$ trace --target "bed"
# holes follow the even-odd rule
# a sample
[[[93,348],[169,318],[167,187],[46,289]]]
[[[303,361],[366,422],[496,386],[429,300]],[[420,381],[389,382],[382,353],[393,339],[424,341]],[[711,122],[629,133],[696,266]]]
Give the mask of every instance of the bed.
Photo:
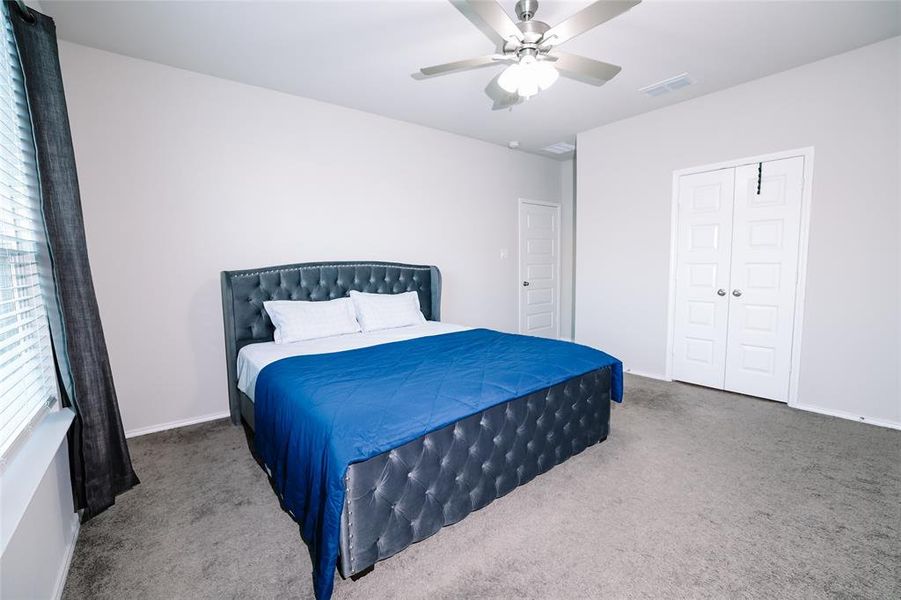
[[[299,524],[314,560],[314,589],[321,600],[330,596],[335,567],[342,577],[358,577],[383,560],[453,524],[588,447],[607,438],[611,403],[622,399],[622,366],[614,357],[574,344],[456,326],[440,322],[441,274],[436,266],[369,261],[295,264],[221,273],[230,414],[233,424],[243,424],[283,506]],[[342,297],[352,290],[383,294],[416,291],[426,324],[394,331],[353,334],[290,348],[273,344],[273,327],[262,305],[267,300],[321,301]],[[319,437],[331,464],[321,481],[296,483],[298,475],[285,472],[311,470],[306,458],[320,447],[296,448],[298,439],[311,437],[305,427],[319,434],[301,412],[311,406],[332,406]],[[434,402],[410,401],[411,389]],[[334,531],[326,534],[329,512],[335,512]],[[358,393],[342,397],[349,385]]]

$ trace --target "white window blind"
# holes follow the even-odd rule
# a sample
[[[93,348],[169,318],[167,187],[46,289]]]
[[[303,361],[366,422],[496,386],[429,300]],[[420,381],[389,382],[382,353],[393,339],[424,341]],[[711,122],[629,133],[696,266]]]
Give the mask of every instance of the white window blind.
[[[56,393],[55,371],[50,342],[42,277],[49,276],[47,249],[40,204],[36,160],[31,125],[26,103],[24,84],[7,7],[2,3],[0,46],[0,466],[7,459],[13,449],[53,404]]]

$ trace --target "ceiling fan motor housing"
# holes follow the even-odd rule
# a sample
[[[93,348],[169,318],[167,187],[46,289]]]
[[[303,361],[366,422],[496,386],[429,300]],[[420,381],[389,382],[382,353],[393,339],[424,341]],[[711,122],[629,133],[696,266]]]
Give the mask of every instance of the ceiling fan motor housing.
[[[539,42],[546,31],[550,29],[549,25],[544,22],[533,20],[516,23],[516,25],[523,33],[523,41],[512,40],[505,43],[504,48],[504,53],[519,56],[526,54],[538,55],[539,51]],[[550,47],[541,49],[546,52]]]
[[[517,59],[527,55],[535,57],[539,56],[539,48],[538,44],[545,32],[551,28],[548,24],[533,19],[538,7],[538,0],[519,0],[515,6],[515,12],[520,21],[514,25],[523,33],[522,41],[511,39],[504,44],[503,50],[504,54],[511,55]]]

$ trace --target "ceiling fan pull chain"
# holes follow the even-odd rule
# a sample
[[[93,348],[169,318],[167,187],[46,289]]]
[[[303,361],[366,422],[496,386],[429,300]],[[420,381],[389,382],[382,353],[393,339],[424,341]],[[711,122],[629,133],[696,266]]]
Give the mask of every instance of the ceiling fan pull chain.
[[[756,195],[760,195],[761,193],[762,175],[762,162],[759,162],[758,165],[757,189]]]

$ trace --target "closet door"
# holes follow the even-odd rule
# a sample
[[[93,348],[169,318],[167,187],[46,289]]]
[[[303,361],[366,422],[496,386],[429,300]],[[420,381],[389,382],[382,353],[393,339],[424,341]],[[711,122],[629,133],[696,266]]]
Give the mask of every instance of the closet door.
[[[728,292],[731,251],[735,168],[682,176],[679,181],[677,224],[677,248],[673,351],[673,375],[674,379],[723,389],[724,384],[729,298]]]
[[[725,389],[755,396],[786,402],[788,398],[798,268],[804,160],[802,156],[763,163],[759,185],[757,163],[736,168],[731,264],[731,285],[729,291],[728,343],[726,352]]]

